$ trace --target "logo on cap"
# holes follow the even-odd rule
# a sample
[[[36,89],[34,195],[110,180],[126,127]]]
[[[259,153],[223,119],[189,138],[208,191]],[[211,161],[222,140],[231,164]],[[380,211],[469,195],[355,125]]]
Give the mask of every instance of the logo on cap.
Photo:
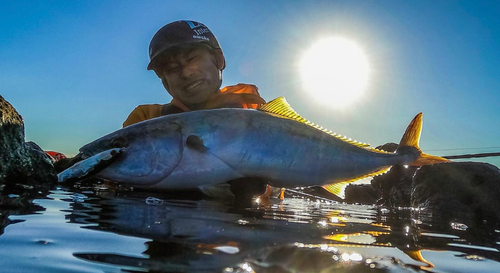
[[[200,36],[207,33],[211,33],[211,32],[206,26],[201,23],[190,21],[185,21],[196,34],[196,36]],[[210,40],[206,37],[201,38],[203,39],[206,40]],[[193,38],[199,38],[201,37],[197,37],[193,36]]]
[[[201,23],[192,21],[188,21],[186,20],[183,22],[186,22],[190,27],[192,29],[199,27],[206,27]]]

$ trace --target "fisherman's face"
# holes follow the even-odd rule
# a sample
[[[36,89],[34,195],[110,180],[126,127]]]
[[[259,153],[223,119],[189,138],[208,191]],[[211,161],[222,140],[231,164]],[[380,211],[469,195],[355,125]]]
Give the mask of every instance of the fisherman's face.
[[[209,48],[205,46],[197,46],[197,47],[181,50],[176,53],[166,57],[161,67],[161,73],[165,86],[172,97],[178,99],[192,110],[202,109],[211,95],[220,91],[221,79],[221,66],[218,54],[211,53]]]

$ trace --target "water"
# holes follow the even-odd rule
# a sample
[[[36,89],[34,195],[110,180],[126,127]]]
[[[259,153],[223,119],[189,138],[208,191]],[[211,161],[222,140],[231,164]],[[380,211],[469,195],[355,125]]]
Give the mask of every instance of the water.
[[[101,187],[54,188],[47,196],[33,200],[33,205],[22,209],[2,211],[0,237],[0,272],[298,272],[500,272],[500,230],[486,225],[469,226],[459,221],[444,223],[432,218],[432,213],[415,211],[405,208],[390,210],[373,206],[344,204],[322,199],[296,197],[257,202],[241,207],[214,200],[188,200],[166,195],[125,191],[119,192]]]

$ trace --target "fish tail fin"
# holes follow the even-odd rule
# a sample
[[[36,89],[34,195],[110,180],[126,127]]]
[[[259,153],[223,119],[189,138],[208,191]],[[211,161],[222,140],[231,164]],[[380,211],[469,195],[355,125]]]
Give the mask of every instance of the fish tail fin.
[[[416,261],[422,262],[427,264],[427,267],[424,269],[430,269],[435,267],[435,265],[427,260],[422,256],[421,250],[407,250],[403,252],[408,255],[411,258]]]
[[[421,153],[420,157],[418,158],[410,164],[408,165],[413,166],[417,166],[430,165],[438,163],[450,162],[451,161],[447,159],[439,156],[430,155],[430,154]]]
[[[427,154],[422,152],[419,146],[419,142],[421,134],[423,121],[422,117],[424,113],[418,113],[415,117],[410,123],[407,128],[402,138],[396,151],[396,153],[417,153],[418,157],[411,163],[408,165],[413,166],[420,166],[434,164],[436,163],[449,162],[449,160],[442,157]]]

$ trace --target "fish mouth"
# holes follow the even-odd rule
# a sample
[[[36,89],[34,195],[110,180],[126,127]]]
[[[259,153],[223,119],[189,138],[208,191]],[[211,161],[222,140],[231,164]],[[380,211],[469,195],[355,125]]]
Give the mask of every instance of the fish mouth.
[[[83,179],[94,176],[112,164],[122,153],[122,149],[114,148],[112,149],[103,151],[94,155],[87,157],[81,153],[76,156],[72,158],[67,162],[63,163],[60,167],[62,167],[58,175],[58,182],[64,182],[72,180],[75,181],[83,180]],[[56,169],[58,168],[55,164]]]
[[[80,152],[74,157],[70,159],[65,167],[68,168],[79,162],[83,161],[102,152],[105,152],[105,150],[97,152],[88,152],[80,150]],[[122,154],[120,153],[126,152],[127,148],[114,148],[111,152],[110,150],[110,156],[115,157],[118,153]]]

